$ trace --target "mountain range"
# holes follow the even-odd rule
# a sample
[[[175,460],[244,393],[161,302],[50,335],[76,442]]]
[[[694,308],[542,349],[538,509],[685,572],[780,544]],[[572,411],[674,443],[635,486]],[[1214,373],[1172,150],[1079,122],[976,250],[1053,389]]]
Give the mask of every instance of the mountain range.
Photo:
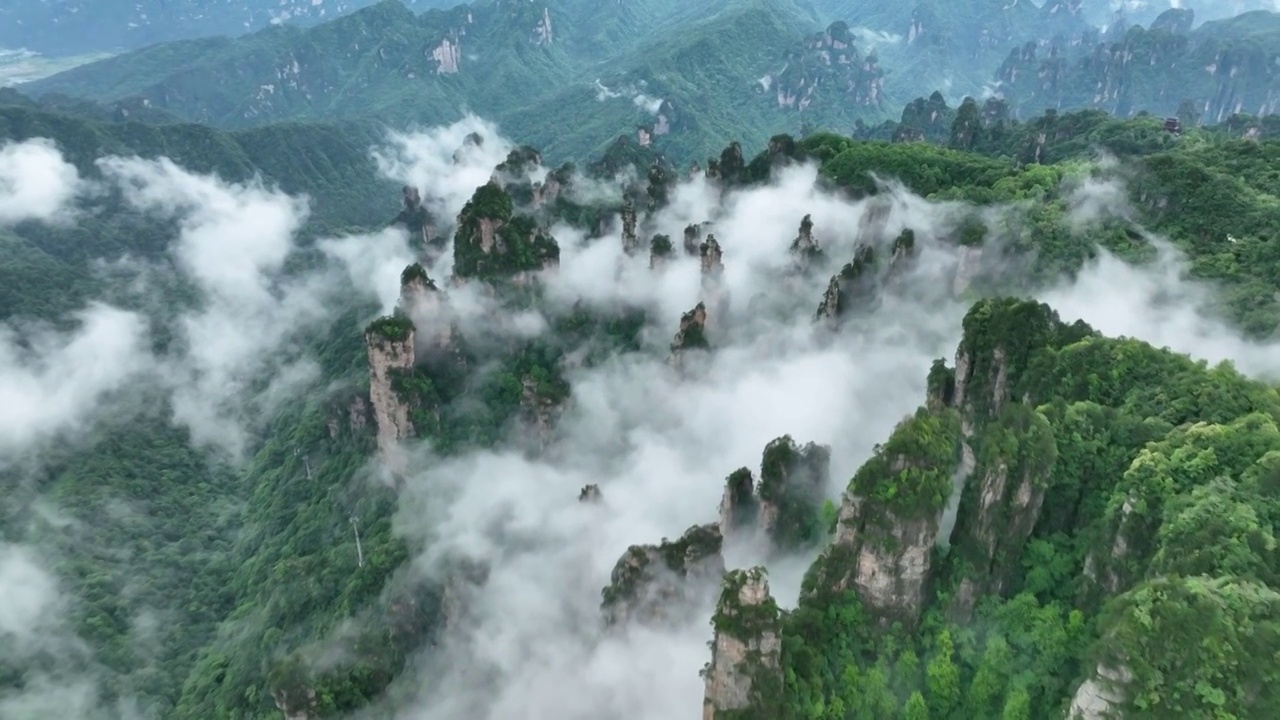
[[[1173,116],[1186,102],[1217,123],[1233,112],[1268,113],[1278,98],[1272,39],[1280,23],[1269,13],[1189,28],[1190,14],[1170,10],[1149,30],[1112,25],[1104,35],[1073,2],[1007,4],[1001,0],[888,7],[875,3],[786,0],[717,0],[690,6],[663,0],[616,4],[561,0],[539,3],[494,0],[417,14],[397,0],[386,0],[313,27],[282,25],[235,38],[210,38],[162,44],[79,67],[23,86],[28,95],[51,93],[162,110],[185,120],[238,129],[282,120],[375,119],[396,126],[450,122],[470,111],[497,120],[504,130],[557,158],[581,160],[600,152],[620,134],[632,134],[682,162],[705,157],[733,139],[760,148],[772,134],[818,128],[846,129],[890,119],[912,99],[940,90],[956,105],[965,96],[1004,95],[1015,118],[1052,108],[1101,107],[1124,115],[1143,110]]]

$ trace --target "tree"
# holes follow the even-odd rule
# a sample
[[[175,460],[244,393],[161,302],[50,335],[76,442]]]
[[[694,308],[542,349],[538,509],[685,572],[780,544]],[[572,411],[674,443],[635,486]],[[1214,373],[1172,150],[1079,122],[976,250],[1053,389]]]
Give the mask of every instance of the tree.
[[[948,717],[958,708],[960,701],[960,673],[953,660],[954,649],[950,631],[944,629],[938,637],[938,653],[928,664],[926,671],[926,682],[930,705],[939,717]]]
[[[1005,703],[1003,711],[1001,715],[1001,720],[1030,720],[1030,709],[1031,703],[1029,693],[1025,688],[1019,687],[1011,691]]]
[[[929,720],[930,716],[928,707],[924,698],[919,691],[915,691],[909,698],[906,704],[904,712],[904,720]]]

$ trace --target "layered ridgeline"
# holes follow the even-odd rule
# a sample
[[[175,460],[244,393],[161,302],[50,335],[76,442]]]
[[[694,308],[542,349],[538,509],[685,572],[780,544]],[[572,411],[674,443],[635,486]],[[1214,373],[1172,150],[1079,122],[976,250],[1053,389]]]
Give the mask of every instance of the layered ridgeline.
[[[564,159],[586,160],[621,133],[656,142],[677,156],[702,156],[735,138],[760,146],[773,133],[799,129],[798,110],[812,103],[807,85],[819,80],[830,86],[829,98],[807,114],[814,124],[843,128],[857,118],[882,119],[876,62],[864,58],[852,39],[837,31],[835,38],[813,37],[825,24],[806,6],[787,0],[724,0],[694,4],[657,0],[633,3],[485,1],[417,14],[397,0],[388,0],[313,28],[277,27],[232,40],[216,39],[157,45],[23,86],[32,96],[52,92],[108,103],[130,102],[164,110],[188,120],[236,128],[276,121],[374,117],[394,124],[451,122],[469,110],[497,120],[511,135]]]
[[[1047,44],[1028,43],[1011,51],[997,73],[996,90],[1010,101],[1015,112],[1037,114],[1047,107],[1063,109],[1096,108],[1124,116],[1141,111],[1179,117],[1183,124],[1225,122],[1232,114],[1270,115],[1280,110],[1280,13],[1259,10],[1193,27],[1196,12],[1187,8],[1165,11],[1146,28],[1118,21],[1109,27],[1104,37],[1075,42],[1061,37]]]
[[[207,2],[170,3],[163,0],[99,0],[95,2],[71,2],[49,3],[38,0],[13,0],[0,9],[0,47],[22,48],[50,56],[81,55],[90,52],[119,52],[162,42],[226,35],[235,36],[279,24],[315,24],[372,4],[378,0],[236,0],[214,4]],[[408,6],[420,9],[450,6],[448,0],[404,0]]]
[[[295,197],[249,180],[225,181],[148,158],[101,157],[76,138],[159,132],[164,144],[117,147],[192,157],[252,135],[104,123],[25,109],[97,185],[44,202],[0,203],[5,234],[45,253],[68,227],[121,242],[105,264],[79,259],[65,278],[154,331],[139,335],[130,382],[85,372],[77,355],[118,370],[125,359],[90,341],[136,327],[93,325],[122,315],[52,313],[54,328],[9,315],[3,369],[5,390],[36,379],[58,405],[30,403],[0,437],[24,465],[5,464],[3,576],[32,589],[4,613],[0,706],[61,717],[265,718],[394,717],[670,717],[704,708],[704,717],[1051,717],[1110,704],[1130,717],[1194,716],[1211,706],[1244,718],[1275,714],[1271,665],[1243,660],[1274,655],[1274,489],[1266,479],[1278,402],[1271,388],[1156,346],[1236,359],[1250,373],[1272,370],[1273,345],[1244,339],[1210,319],[1216,310],[1261,339],[1275,332],[1276,145],[1194,128],[1175,138],[1158,121],[1061,114],[1018,125],[975,124],[971,151],[828,136],[777,137],[754,159],[734,144],[689,172],[622,141],[590,168],[546,167],[542,156],[475,122],[396,140],[379,150],[390,223],[355,221],[364,197],[326,201],[366,231],[308,229]],[[11,157],[70,176],[48,144],[5,145]],[[1009,293],[1037,295],[1109,332],[1152,340],[1113,339]],[[325,176],[279,170],[274,182],[312,182],[319,213]],[[126,245],[128,222],[156,234],[149,254]],[[1221,295],[1185,280],[1191,274],[1221,282]],[[131,271],[121,248],[150,261]],[[1092,159],[1099,145],[1125,162]]]

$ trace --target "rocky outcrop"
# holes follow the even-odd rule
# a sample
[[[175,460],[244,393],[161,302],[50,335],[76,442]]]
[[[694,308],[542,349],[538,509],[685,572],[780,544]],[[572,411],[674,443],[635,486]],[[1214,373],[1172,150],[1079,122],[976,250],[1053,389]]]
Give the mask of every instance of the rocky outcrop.
[[[631,199],[627,198],[621,211],[622,233],[622,243],[624,252],[628,255],[633,255],[640,249],[640,242],[637,232],[637,215],[634,203]]]
[[[959,414],[949,408],[935,413],[923,408],[899,424],[888,441],[859,469],[842,497],[834,539],[807,574],[803,591],[805,598],[853,590],[865,606],[884,626],[898,620],[911,627],[918,621],[930,572],[941,515],[951,490],[951,476],[958,459],[961,431]]]
[[[782,707],[783,673],[781,665],[781,613],[770,593],[765,569],[758,567],[747,570],[736,570],[726,575],[713,622],[712,659],[703,671],[705,682],[703,720],[749,717],[768,718],[780,717]]]
[[[371,373],[370,384],[370,396],[377,428],[377,445],[392,471],[404,471],[404,462],[399,445],[401,441],[414,435],[414,429],[410,421],[410,404],[400,397],[393,384],[396,374],[412,370],[415,362],[414,336],[415,330],[411,321],[403,315],[382,317],[370,324],[365,333],[368,359]]]
[[[679,328],[670,347],[671,353],[671,363],[678,368],[683,367],[685,355],[690,351],[697,350],[708,350],[710,346],[706,333],[706,328],[708,316],[705,304],[700,302],[691,310],[683,314],[681,318]]]
[[[582,488],[578,498],[579,502],[596,504],[603,501],[602,494],[598,484],[588,484]]]
[[[877,297],[878,280],[876,276],[875,253],[870,245],[860,244],[856,247],[853,261],[845,265],[830,281],[816,313],[816,319],[832,324],[836,323],[843,317],[855,312],[872,310]]]
[[[830,447],[811,443],[799,446],[789,434],[769,443],[764,450],[761,465],[761,480],[758,487],[759,527],[775,548],[789,551],[817,541],[823,536],[823,530],[817,526],[818,510],[822,504],[830,472]]]
[[[402,189],[402,209],[392,223],[403,227],[409,232],[412,244],[423,249],[438,249],[439,245],[434,230],[434,220],[423,204],[420,192],[416,187],[405,185]]]
[[[707,239],[699,245],[700,265],[704,278],[712,279],[717,278],[723,273],[724,267],[722,260],[723,254],[721,247],[713,234],[708,234]]]
[[[693,526],[674,542],[665,539],[658,545],[632,545],[619,560],[611,574],[610,583],[602,592],[602,610],[606,624],[612,626],[633,622],[648,624],[662,623],[680,618],[707,593],[724,574],[725,568],[722,551],[722,536],[716,524]]]
[[[1121,688],[1133,678],[1126,668],[1112,669],[1099,664],[1096,668],[1095,675],[1080,685],[1072,699],[1067,715],[1067,720],[1107,720],[1113,717],[1113,710],[1125,699]]]
[[[664,234],[655,234],[650,242],[650,260],[649,265],[650,269],[658,269],[664,266],[674,253],[674,247],[669,236]]]
[[[321,717],[316,693],[313,687],[303,687],[292,693],[286,690],[280,689],[273,690],[272,697],[274,703],[278,710],[283,714],[284,720],[317,720]]]
[[[459,41],[455,34],[441,39],[440,43],[429,50],[428,57],[436,63],[435,71],[439,75],[458,73],[460,68],[461,52]]]
[[[884,72],[874,51],[865,56],[859,53],[852,33],[847,23],[838,21],[829,26],[825,32],[811,35],[800,48],[789,54],[781,68],[767,74],[759,80],[760,91],[768,97],[777,108],[804,111],[817,102],[825,101],[834,106],[877,108],[882,105]]]
[[[554,33],[549,8],[544,6],[542,16],[535,28],[533,34],[533,43],[539,45],[551,45],[554,40]]]
[[[554,238],[545,233],[533,217],[516,213],[514,199],[503,189],[501,177],[512,178],[518,169],[510,167],[496,172],[493,180],[478,189],[459,214],[454,246],[454,273],[457,277],[490,280],[515,277],[555,267],[559,261],[559,248]]]
[[[789,250],[795,265],[802,271],[811,268],[820,261],[823,252],[813,233],[813,223],[810,215],[806,214],[801,221],[797,237],[792,241]]]

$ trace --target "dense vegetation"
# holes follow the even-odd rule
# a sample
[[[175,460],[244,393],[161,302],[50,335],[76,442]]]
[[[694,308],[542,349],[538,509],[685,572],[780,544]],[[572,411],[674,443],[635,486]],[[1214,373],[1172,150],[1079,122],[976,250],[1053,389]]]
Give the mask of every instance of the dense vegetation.
[[[1276,717],[1280,712],[1274,656],[1280,624],[1276,546],[1280,509],[1273,470],[1280,441],[1280,396],[1267,385],[1131,339],[1105,338],[1034,303],[1004,300],[975,303],[963,326],[970,403],[948,404],[961,369],[936,365],[930,384],[940,397],[903,422],[849,482],[849,491],[886,511],[882,518],[930,523],[950,500],[951,470],[965,440],[977,458],[949,547],[936,549],[923,609],[909,622],[887,623],[852,590],[819,587],[781,620],[784,714],[796,718],[1049,718],[1099,666],[1126,668],[1126,717]],[[240,467],[212,460],[171,423],[162,399],[49,456],[31,476],[7,469],[3,538],[46,546],[73,595],[75,625],[104,674],[105,697],[135,696],[150,717],[277,718],[282,709],[331,718],[368,705],[446,625],[448,586],[407,581],[398,571],[417,548],[391,528],[399,499],[392,486],[371,481],[376,421],[367,410],[369,376],[360,331],[378,309],[354,302],[307,344],[323,379],[254,428],[250,458]],[[1134,226],[1111,220],[1083,234],[1069,228],[1078,187],[1118,175],[1143,227],[1166,236],[1189,256],[1192,275],[1221,284],[1221,311],[1255,338],[1272,336],[1280,322],[1274,242],[1280,235],[1280,142],[1242,137],[1253,118],[1171,136],[1155,118],[1115,119],[1101,112],[1051,113],[1022,122],[966,102],[932,143],[855,139],[828,133],[777,139],[749,163],[730,148],[712,164],[726,188],[766,183],[774,168],[813,159],[827,188],[853,198],[884,192],[877,179],[894,178],[930,201],[958,203],[972,221],[939,242],[988,247],[1005,260],[1005,272],[969,289],[975,295],[1029,291],[1080,267],[1100,246],[1137,263],[1153,253]],[[444,457],[510,443],[537,452],[526,431],[572,394],[563,367],[641,351],[644,325],[653,319],[668,332],[675,319],[541,306],[541,288],[508,282],[559,257],[546,226],[555,218],[593,229],[601,216],[568,204],[526,209],[525,187],[478,187],[455,235],[454,273],[484,282],[505,312],[540,306],[551,329],[531,339],[460,337],[397,379],[395,393],[412,404],[413,426]],[[227,132],[181,123],[140,124],[12,104],[0,108],[0,139],[53,138],[86,176],[101,153],[166,155],[194,170],[242,180],[257,174],[317,199],[313,230],[379,227],[395,215],[397,190],[378,178],[366,149],[380,138],[367,126],[277,125]],[[66,229],[21,224],[1,231],[0,318],[58,317],[111,290],[91,269],[95,257],[163,257],[173,229],[135,216],[116,203],[104,215]],[[813,498],[783,497],[783,544],[811,545],[835,517],[803,517]],[[996,516],[988,514],[976,482],[1003,472],[1042,499],[1030,515],[996,492]],[[826,452],[785,439],[765,450],[761,499],[778,500],[773,483],[804,454]],[[85,528],[82,538],[21,517],[37,497],[50,497]],[[170,617],[153,646],[136,645],[130,620],[144,608]],[[497,220],[512,255],[497,262],[475,243],[481,220]],[[674,181],[660,168],[636,191],[660,208]],[[412,322],[402,313],[370,327],[393,340],[405,337]],[[985,545],[989,528],[1025,527],[1024,539]],[[23,672],[0,655],[0,683],[22,688]],[[315,663],[315,648],[337,646],[347,662]],[[979,220],[977,210],[1013,207],[997,221]],[[1097,148],[1122,160],[1118,170],[1096,161]],[[889,134],[923,116],[918,106]],[[190,288],[177,287],[168,299],[189,299]],[[982,591],[960,600],[965,581]]]

